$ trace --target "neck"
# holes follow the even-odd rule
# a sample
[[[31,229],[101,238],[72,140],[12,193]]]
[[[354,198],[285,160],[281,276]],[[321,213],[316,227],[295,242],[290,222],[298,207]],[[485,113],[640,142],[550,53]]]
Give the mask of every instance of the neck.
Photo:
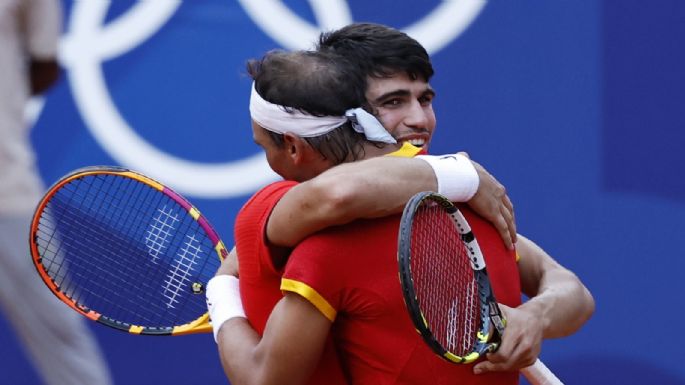
[[[362,159],[367,159],[380,156],[383,156],[396,151],[400,149],[403,145],[399,143],[395,144],[383,144],[379,146],[373,143],[367,142],[362,145],[364,153]]]

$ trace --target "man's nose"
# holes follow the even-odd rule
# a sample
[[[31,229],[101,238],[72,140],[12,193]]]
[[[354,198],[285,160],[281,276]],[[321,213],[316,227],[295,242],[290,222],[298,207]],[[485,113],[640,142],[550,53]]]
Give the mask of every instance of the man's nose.
[[[415,99],[410,106],[404,121],[405,125],[415,128],[426,128],[428,124],[428,115],[423,106]]]

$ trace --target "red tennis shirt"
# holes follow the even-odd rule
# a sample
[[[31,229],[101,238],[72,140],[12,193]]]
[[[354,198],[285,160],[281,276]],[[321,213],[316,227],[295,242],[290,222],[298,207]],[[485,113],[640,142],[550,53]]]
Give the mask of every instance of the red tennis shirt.
[[[334,323],[332,330],[334,342],[339,351],[343,370],[354,385],[373,384],[518,384],[518,372],[504,372],[474,375],[472,365],[454,365],[435,355],[425,344],[416,331],[407,313],[398,277],[397,252],[397,240],[400,215],[380,219],[356,221],[348,225],[327,229],[304,240],[292,252],[284,272],[280,289],[297,293],[306,298]],[[499,302],[514,307],[520,304],[520,285],[515,253],[507,249],[494,227],[463,206],[462,211],[469,222],[484,254],[496,297]]]

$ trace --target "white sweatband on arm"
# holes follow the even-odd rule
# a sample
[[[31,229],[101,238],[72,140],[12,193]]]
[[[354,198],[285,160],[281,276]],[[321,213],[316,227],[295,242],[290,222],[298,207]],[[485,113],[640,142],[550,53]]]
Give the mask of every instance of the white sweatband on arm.
[[[452,154],[440,156],[424,155],[415,156],[417,158],[426,161],[433,169],[437,180],[438,188],[437,192],[454,202],[465,202],[469,200],[474,196],[478,189],[479,183],[479,177],[475,168],[470,159],[463,155],[459,154]]]
[[[212,324],[214,338],[216,342],[219,330],[223,323],[232,318],[238,317],[247,318],[244,312],[240,295],[238,278],[228,275],[219,275],[214,277],[208,282],[206,290],[206,298],[209,316]]]

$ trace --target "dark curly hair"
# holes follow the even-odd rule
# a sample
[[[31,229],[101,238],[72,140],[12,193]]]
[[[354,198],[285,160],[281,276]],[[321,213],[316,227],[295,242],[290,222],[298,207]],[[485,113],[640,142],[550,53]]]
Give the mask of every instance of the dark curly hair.
[[[385,25],[370,23],[354,23],[334,31],[321,33],[316,49],[322,52],[333,52],[346,58],[357,66],[365,76],[381,78],[391,76],[401,71],[406,72],[411,79],[421,78],[428,82],[433,75],[434,70],[427,52],[420,43],[403,32]]]

